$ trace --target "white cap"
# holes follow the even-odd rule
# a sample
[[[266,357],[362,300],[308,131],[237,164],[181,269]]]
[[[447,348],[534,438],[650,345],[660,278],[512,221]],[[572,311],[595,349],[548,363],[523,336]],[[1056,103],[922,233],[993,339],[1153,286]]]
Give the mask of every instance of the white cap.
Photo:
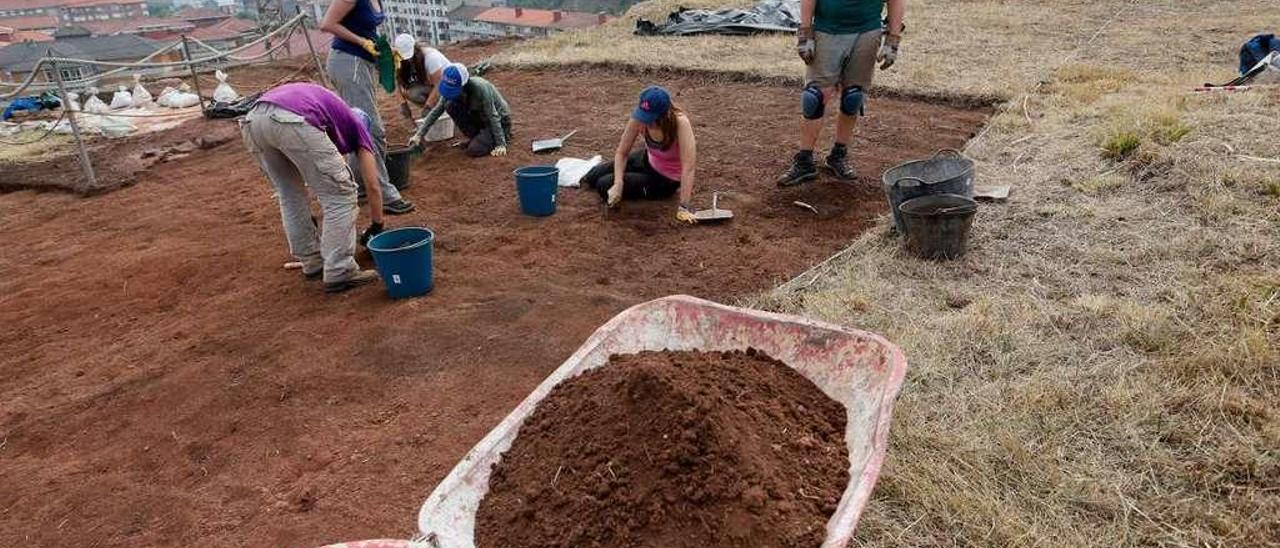
[[[411,59],[414,55],[416,43],[415,39],[409,34],[402,33],[395,36],[394,48],[402,60],[406,60]]]

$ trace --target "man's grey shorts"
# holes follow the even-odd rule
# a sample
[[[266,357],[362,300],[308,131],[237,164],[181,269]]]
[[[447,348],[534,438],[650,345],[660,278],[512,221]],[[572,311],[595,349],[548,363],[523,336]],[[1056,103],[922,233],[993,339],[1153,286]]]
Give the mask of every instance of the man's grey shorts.
[[[827,88],[839,85],[843,88],[858,86],[868,90],[872,82],[877,54],[881,44],[883,29],[876,29],[862,33],[846,34],[829,34],[815,31],[815,54],[813,62],[806,67],[806,84]]]

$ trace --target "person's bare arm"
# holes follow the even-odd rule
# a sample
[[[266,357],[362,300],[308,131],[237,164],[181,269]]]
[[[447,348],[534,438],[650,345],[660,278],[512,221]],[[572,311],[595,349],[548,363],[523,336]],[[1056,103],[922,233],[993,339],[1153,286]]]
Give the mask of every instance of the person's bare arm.
[[[903,27],[906,5],[906,0],[888,0],[888,10],[887,17],[888,21],[887,34],[894,37],[900,37],[903,32]]]
[[[816,0],[800,0],[800,9],[801,11],[799,25],[801,29],[811,28],[813,24],[816,4]]]
[[[350,43],[363,45],[367,40],[351,31],[341,24],[341,20],[355,7],[355,0],[333,0],[326,12],[324,17],[320,25],[320,30],[334,35]]]
[[[696,142],[692,125],[688,118],[680,115],[677,120],[678,146],[680,147],[681,163],[682,170],[679,193],[680,207],[690,207],[695,181],[697,160],[696,151]]]
[[[615,151],[613,170],[614,170],[614,185],[609,190],[608,202],[611,207],[621,201],[627,159],[641,129],[642,125],[634,119],[629,119],[623,134]]]
[[[383,214],[382,209],[383,199],[380,187],[378,183],[379,175],[374,154],[367,149],[361,148],[356,152],[370,212],[371,223],[380,225],[383,221]]]

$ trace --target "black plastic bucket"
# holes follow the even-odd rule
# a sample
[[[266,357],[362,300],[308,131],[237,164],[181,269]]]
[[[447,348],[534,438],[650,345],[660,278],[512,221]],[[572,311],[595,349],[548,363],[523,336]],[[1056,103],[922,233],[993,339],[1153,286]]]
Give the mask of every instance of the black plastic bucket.
[[[388,151],[385,158],[385,162],[390,182],[396,189],[404,189],[411,185],[411,181],[409,175],[410,171],[411,161],[418,151],[416,148],[407,147]]]
[[[924,259],[939,260],[954,259],[965,255],[968,237],[978,204],[971,198],[955,194],[935,194],[911,199],[902,203],[900,208],[906,229],[905,246],[910,253]]]
[[[911,199],[934,194],[953,194],[969,197],[973,196],[974,162],[958,151],[951,149],[944,149],[937,152],[929,159],[910,161],[886,170],[882,177],[882,184],[894,219],[895,227],[900,234],[907,232],[900,210],[901,203]]]

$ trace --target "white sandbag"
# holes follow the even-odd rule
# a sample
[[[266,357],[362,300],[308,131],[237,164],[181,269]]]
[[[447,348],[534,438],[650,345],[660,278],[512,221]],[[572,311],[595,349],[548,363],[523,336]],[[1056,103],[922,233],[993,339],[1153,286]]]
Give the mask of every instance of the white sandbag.
[[[173,93],[177,90],[172,87],[166,86],[159,95],[156,96],[155,103],[160,106],[167,107],[169,106],[170,100]]]
[[[76,92],[68,92],[66,99],[66,103],[69,110],[73,112],[77,112],[81,111],[81,106],[79,100],[80,95]]]
[[[558,182],[558,186],[563,187],[580,187],[579,182],[586,173],[596,166],[602,163],[602,156],[597,155],[587,160],[572,158],[562,158],[556,162],[555,166],[559,169]]]
[[[132,95],[125,86],[119,86],[117,91],[113,96],[110,106],[110,110],[117,110],[131,108],[133,105]]]
[[[73,130],[69,121],[64,120],[52,127],[52,132],[56,134],[66,135],[73,134]]]
[[[142,107],[148,105],[154,101],[152,96],[141,83],[141,75],[136,73],[134,77],[135,83],[132,93],[133,102],[134,106]]]
[[[126,136],[138,130],[132,123],[120,117],[110,116],[106,116],[99,122],[98,127],[104,136],[113,138]]]
[[[98,89],[95,87],[88,89],[89,99],[84,102],[83,106],[83,110],[90,113],[101,114],[111,111],[107,104],[98,97]]]
[[[200,104],[200,98],[196,94],[181,91],[177,91],[169,95],[169,103],[167,106],[171,108],[185,108],[195,106]]]
[[[213,94],[213,101],[219,103],[234,103],[239,99],[239,95],[227,82],[228,75],[219,69],[215,74],[219,83],[216,88]]]

